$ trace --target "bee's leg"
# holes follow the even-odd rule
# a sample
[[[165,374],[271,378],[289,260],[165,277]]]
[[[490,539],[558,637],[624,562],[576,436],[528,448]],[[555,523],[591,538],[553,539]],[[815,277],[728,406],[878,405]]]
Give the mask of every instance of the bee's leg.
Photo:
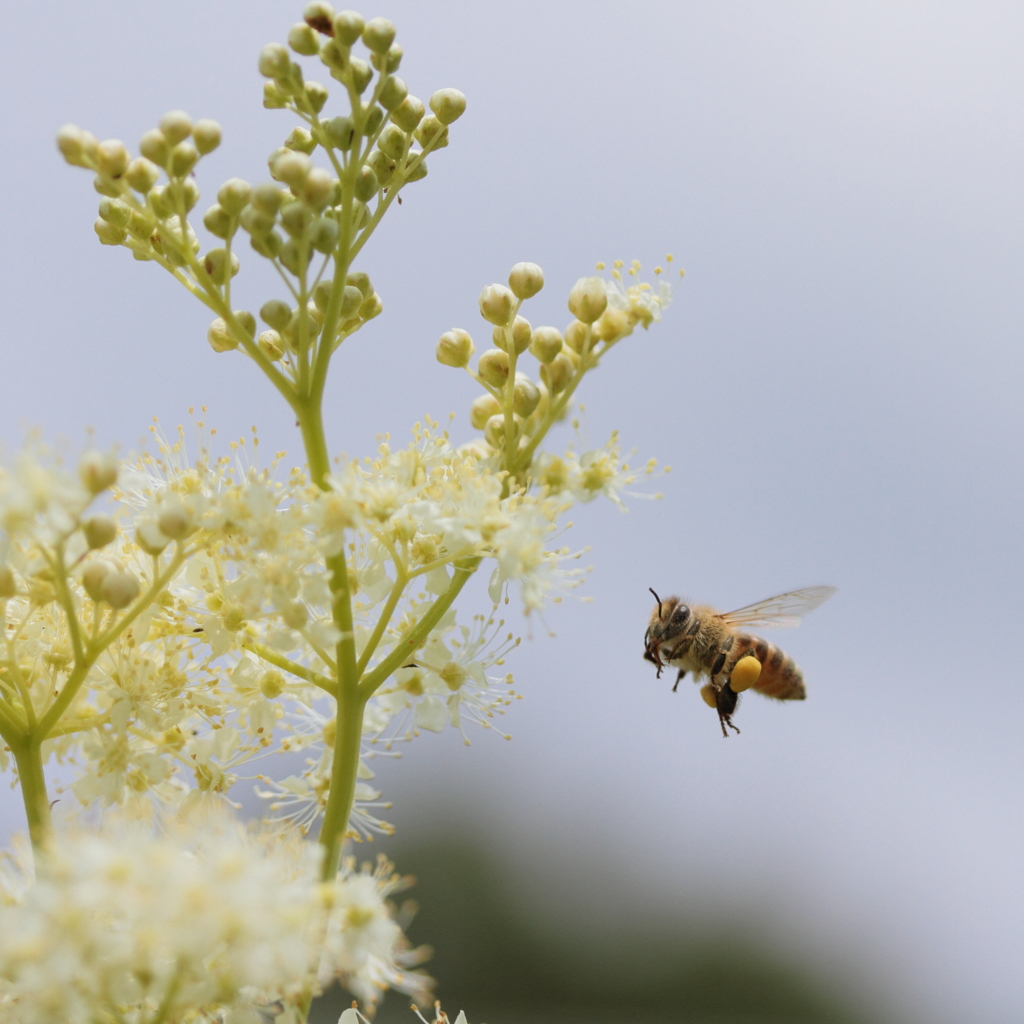
[[[731,720],[731,716],[735,711],[740,697],[732,689],[727,680],[723,686],[713,682],[716,702],[716,706],[724,738],[728,736],[726,725],[739,735],[740,731]]]
[[[672,692],[677,692],[677,688],[679,684],[685,677],[687,673],[685,670],[680,669],[678,673],[675,683],[672,689]]]

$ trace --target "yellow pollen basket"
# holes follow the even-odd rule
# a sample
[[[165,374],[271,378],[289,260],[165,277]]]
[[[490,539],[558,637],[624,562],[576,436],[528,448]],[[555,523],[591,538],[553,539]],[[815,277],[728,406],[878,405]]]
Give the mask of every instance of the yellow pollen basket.
[[[761,662],[755,657],[749,655],[740,659],[733,669],[730,679],[730,686],[734,692],[739,693],[748,689],[756,683],[761,673]]]
[[[708,683],[700,688],[700,694],[705,703],[712,708],[716,708],[717,706],[715,695],[715,689],[711,683]]]

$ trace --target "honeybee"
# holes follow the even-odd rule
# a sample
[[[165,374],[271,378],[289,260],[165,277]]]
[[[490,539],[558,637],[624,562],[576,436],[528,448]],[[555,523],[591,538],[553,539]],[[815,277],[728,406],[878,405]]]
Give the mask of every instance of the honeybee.
[[[806,695],[802,673],[790,657],[771,643],[741,631],[740,627],[786,627],[798,625],[802,617],[829,599],[838,588],[827,586],[815,586],[785,593],[723,615],[707,605],[688,605],[676,596],[663,600],[651,589],[658,604],[654,609],[645,636],[644,658],[657,666],[659,679],[664,666],[669,665],[679,670],[672,692],[690,671],[698,682],[705,675],[709,680],[700,690],[705,702],[716,709],[724,737],[728,735],[727,726],[740,733],[731,720],[742,691],[752,687],[761,694],[780,700],[804,700]]]

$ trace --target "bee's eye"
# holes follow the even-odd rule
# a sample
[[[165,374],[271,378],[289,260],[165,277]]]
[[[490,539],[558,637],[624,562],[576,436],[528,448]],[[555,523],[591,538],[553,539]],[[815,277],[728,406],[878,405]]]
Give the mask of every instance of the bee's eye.
[[[690,612],[689,608],[684,605],[680,605],[673,614],[672,619],[673,624],[677,625],[681,625],[689,618]]]

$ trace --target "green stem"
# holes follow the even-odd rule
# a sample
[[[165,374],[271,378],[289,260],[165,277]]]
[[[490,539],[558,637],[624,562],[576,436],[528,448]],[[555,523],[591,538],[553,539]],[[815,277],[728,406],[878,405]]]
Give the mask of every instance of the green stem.
[[[330,790],[322,824],[319,841],[324,848],[322,878],[326,881],[334,878],[337,871],[340,854],[352,809],[359,765],[360,747],[365,700],[360,696],[358,684],[347,681],[340,685],[337,706],[337,715]]]
[[[319,687],[332,696],[336,696],[334,681],[321,674],[282,655],[265,645],[254,641],[247,641],[242,645],[261,659],[294,676]]]
[[[44,849],[52,833],[51,811],[43,769],[40,740],[31,737],[9,744],[16,763],[29,832],[33,850],[38,852]]]

